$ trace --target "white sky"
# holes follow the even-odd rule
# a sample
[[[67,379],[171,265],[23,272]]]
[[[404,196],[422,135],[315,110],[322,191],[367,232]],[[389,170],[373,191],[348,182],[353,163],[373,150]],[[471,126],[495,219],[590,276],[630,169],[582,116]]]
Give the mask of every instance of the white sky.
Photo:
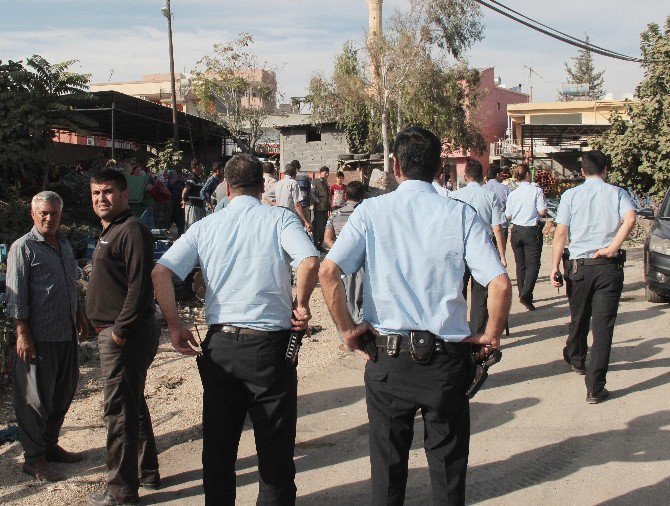
[[[176,71],[191,71],[202,56],[211,52],[214,43],[229,41],[241,32],[251,33],[255,39],[254,50],[260,59],[279,67],[278,78],[280,90],[284,98],[304,95],[310,78],[316,72],[331,73],[333,59],[347,40],[361,41],[368,24],[367,0],[343,0],[327,2],[316,0],[172,0],[175,58]],[[75,59],[80,61],[73,69],[91,75],[94,82],[140,80],[142,75],[169,71],[166,19],[159,13],[164,0],[0,0],[0,60],[19,59],[38,53],[51,62]],[[508,6],[577,38],[587,33],[594,44],[632,56],[639,56],[639,35],[651,21],[662,25],[670,10],[667,0],[506,0]],[[472,48],[468,56],[470,64],[477,67],[493,67],[508,87],[521,83],[527,92],[529,66],[537,73],[532,80],[534,101],[552,101],[565,78],[564,63],[577,54],[577,49],[533,31],[485,9],[485,39]],[[642,77],[640,66],[595,55],[596,69],[605,69],[605,89],[617,98],[632,92]],[[396,8],[405,9],[408,0],[384,0],[384,20]]]

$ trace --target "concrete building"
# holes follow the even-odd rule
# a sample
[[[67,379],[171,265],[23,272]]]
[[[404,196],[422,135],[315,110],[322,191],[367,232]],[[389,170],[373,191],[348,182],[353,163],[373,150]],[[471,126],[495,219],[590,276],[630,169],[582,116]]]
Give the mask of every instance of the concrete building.
[[[594,137],[603,133],[610,127],[610,118],[614,111],[627,119],[625,107],[627,101],[601,100],[603,101],[581,101],[534,103],[523,103],[510,105],[507,109],[509,135],[506,139],[493,143],[490,148],[492,162],[508,165],[522,161],[525,157],[530,156],[536,168],[544,168],[552,171],[561,176],[568,176],[573,172],[579,170],[581,153],[590,150],[589,144]]]
[[[131,96],[166,106],[171,108],[171,97],[172,99],[170,76],[169,72],[161,74],[150,74],[142,76],[142,81],[136,81],[105,83],[95,83],[90,85],[91,92],[106,91],[116,91]],[[180,73],[175,73],[176,96],[177,109],[188,114],[199,115],[197,108],[197,99],[191,94],[186,92],[188,81],[188,76]]]
[[[317,171],[321,166],[326,165],[335,170],[338,166],[338,155],[349,152],[345,134],[332,123],[313,125],[311,115],[295,115],[277,116],[271,117],[271,122],[274,129],[279,132],[279,143],[280,163],[282,167],[293,159],[299,160],[302,166],[301,170],[309,172]]]
[[[491,145],[503,140],[506,136],[508,125],[508,118],[507,113],[508,107],[514,104],[525,103],[529,102],[529,96],[515,89],[505,88],[500,79],[495,77],[494,67],[481,70],[481,77],[478,92],[481,96],[480,102],[472,115],[473,121],[483,135],[487,148],[481,156],[471,152],[464,154],[460,150],[442,153],[450,165],[455,168],[452,178],[457,174],[462,179],[464,170],[467,159],[475,159],[481,162],[485,170],[488,169]]]

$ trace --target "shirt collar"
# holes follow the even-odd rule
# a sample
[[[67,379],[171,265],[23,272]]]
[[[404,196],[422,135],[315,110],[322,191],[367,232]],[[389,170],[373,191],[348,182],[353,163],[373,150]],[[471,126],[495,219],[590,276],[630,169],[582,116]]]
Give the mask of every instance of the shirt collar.
[[[33,226],[31,230],[31,234],[33,239],[39,242],[46,242],[46,240],[43,235],[39,232],[35,226]],[[56,235],[56,239],[57,239],[59,243],[63,241],[65,237],[60,231],[61,230],[57,230]]]
[[[598,177],[587,177],[589,178],[585,178],[584,184],[592,184],[596,185],[605,183],[602,178]]]
[[[466,186],[469,187],[474,187],[472,186],[481,187],[481,185],[480,183],[475,181],[470,181],[472,182],[468,182]]]
[[[260,205],[260,201],[255,197],[247,195],[238,195],[231,199],[226,207],[234,209],[237,208],[248,208],[252,207],[256,205]]]
[[[437,193],[432,183],[427,182],[419,180],[404,180],[398,187],[396,191],[414,191],[432,193]]]

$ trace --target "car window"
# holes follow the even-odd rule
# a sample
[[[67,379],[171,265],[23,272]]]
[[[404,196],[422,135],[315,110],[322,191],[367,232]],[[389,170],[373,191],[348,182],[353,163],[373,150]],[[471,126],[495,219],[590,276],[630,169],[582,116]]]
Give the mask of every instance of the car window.
[[[668,190],[668,192],[665,197],[662,205],[660,211],[659,209],[658,217],[663,218],[670,218],[670,190]]]

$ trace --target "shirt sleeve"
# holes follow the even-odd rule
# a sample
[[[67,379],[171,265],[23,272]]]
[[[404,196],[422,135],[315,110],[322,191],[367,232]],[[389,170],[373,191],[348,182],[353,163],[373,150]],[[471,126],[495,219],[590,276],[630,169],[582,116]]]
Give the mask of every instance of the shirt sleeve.
[[[511,220],[513,216],[512,216],[514,201],[514,196],[510,193],[507,200],[506,205],[505,212],[504,212],[506,220],[509,221]]]
[[[502,225],[505,221],[500,201],[494,193],[493,198],[492,209],[491,222],[491,226]]]
[[[623,218],[626,213],[632,210],[637,212],[637,207],[626,191],[622,189],[619,189],[619,201],[618,205],[619,209],[618,208],[620,218],[624,219]]]
[[[157,263],[168,268],[183,281],[193,269],[198,262],[197,237],[197,233],[199,226],[197,221],[161,256]]]
[[[116,336],[124,338],[143,315],[147,300],[153,300],[153,284],[151,278],[151,273],[153,266],[153,254],[154,250],[153,239],[148,229],[139,225],[129,227],[121,245],[128,283],[126,297],[121,311],[114,324],[113,331]]]
[[[471,222],[470,227],[465,236],[465,260],[475,280],[481,285],[486,286],[495,278],[507,272],[502,265],[498,252],[493,243],[482,219],[475,212]]]
[[[538,212],[546,211],[547,207],[545,197],[543,191],[540,187],[537,187],[536,204],[536,208]]]
[[[334,231],[333,219],[336,215],[335,212],[331,214],[326,223],[325,228],[328,229],[333,229]]]
[[[351,215],[341,231],[337,239],[326,258],[337,264],[345,275],[351,274],[359,270],[363,265],[365,259],[366,245],[365,222],[364,220],[363,207],[358,206]]]
[[[285,211],[280,236],[280,241],[282,248],[292,259],[291,266],[297,268],[303,260],[309,257],[318,257],[319,255],[314,245],[309,237],[305,232],[303,227],[297,216],[292,211]]]
[[[299,186],[296,181],[296,183],[292,185],[291,192],[291,193],[293,200],[294,205],[297,205],[302,199],[302,193]]]
[[[570,227],[571,219],[571,215],[569,199],[571,194],[566,192],[563,195],[560,200],[558,208],[554,222],[557,224],[561,224]]]
[[[30,262],[28,249],[25,243],[20,245],[13,244],[8,253],[7,262],[6,284],[7,306],[7,313],[10,318],[17,319],[27,319],[29,316],[29,271]]]

